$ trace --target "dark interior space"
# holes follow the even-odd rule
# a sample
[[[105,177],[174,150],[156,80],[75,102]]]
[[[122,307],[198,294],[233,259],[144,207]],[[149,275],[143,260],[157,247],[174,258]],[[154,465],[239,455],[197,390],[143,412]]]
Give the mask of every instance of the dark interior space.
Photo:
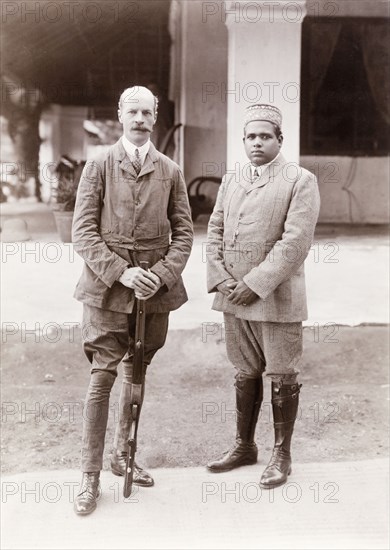
[[[389,135],[390,109],[389,104],[390,81],[389,76],[389,28],[387,20],[379,19],[343,18],[317,18],[309,17],[304,20],[302,39],[302,103],[301,146],[303,155],[383,156],[388,153],[390,144]]]

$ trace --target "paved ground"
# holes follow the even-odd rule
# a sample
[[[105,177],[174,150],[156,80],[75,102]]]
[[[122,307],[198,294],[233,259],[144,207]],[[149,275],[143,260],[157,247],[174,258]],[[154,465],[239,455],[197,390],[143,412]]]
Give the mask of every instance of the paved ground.
[[[257,484],[263,465],[252,466],[224,474],[211,474],[200,468],[182,469],[153,469],[156,482],[155,488],[138,489],[125,501],[122,495],[122,480],[107,472],[102,473],[103,494],[94,515],[79,518],[73,513],[72,504],[79,480],[79,472],[65,471],[9,476],[3,479],[2,549],[133,549],[256,549],[260,548],[285,549],[366,549],[389,548],[387,537],[388,517],[386,513],[388,499],[387,460],[319,464],[295,464],[289,483],[270,492],[261,491]]]
[[[87,518],[76,517],[72,510],[73,495],[79,480],[79,473],[74,471],[43,472],[5,476],[2,480],[2,549],[55,549],[190,548],[288,548],[349,549],[388,548],[388,463],[385,459],[356,462],[295,464],[289,483],[271,493],[261,492],[257,484],[263,464],[216,476],[198,468],[152,470],[156,480],[155,488],[138,490],[126,503],[121,496],[122,481],[103,471],[103,495],[96,512]],[[318,229],[314,245],[306,265],[308,291],[311,316],[307,324],[334,322],[341,324],[388,323],[388,237],[382,229],[366,228],[359,229],[322,227]],[[49,322],[80,322],[81,306],[70,298],[81,269],[80,259],[73,254],[71,245],[59,244],[51,212],[45,206],[27,204],[4,205],[3,221],[9,217],[20,217],[27,220],[33,240],[27,243],[2,243],[2,322],[19,329],[22,322],[30,329]],[[194,327],[205,321],[221,321],[220,315],[210,310],[211,297],[205,293],[205,266],[202,255],[206,224],[201,219],[196,227],[196,244],[184,275],[190,298],[189,303],[172,315],[170,329]]]

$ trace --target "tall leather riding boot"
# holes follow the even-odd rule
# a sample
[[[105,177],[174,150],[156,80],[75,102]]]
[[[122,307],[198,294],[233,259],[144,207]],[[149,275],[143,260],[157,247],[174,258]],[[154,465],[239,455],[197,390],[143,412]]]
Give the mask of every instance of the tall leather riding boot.
[[[263,387],[262,378],[251,379],[245,378],[237,378],[235,383],[236,389],[236,425],[237,429],[236,436],[236,443],[234,447],[222,455],[222,457],[207,464],[207,469],[211,472],[222,472],[231,470],[240,466],[253,464],[257,462],[257,458],[258,452],[254,437],[256,426],[263,397]]]
[[[290,452],[292,436],[299,403],[300,384],[296,383],[292,385],[282,385],[272,382],[272,406],[274,422],[275,443],[271,459],[262,476],[260,482],[260,487],[266,489],[270,489],[283,484],[287,481],[288,476],[291,472],[291,456]]]
[[[131,375],[126,368],[127,372],[123,379],[119,404],[119,420],[116,426],[114,438],[114,448],[111,460],[111,470],[115,475],[124,476],[126,467],[128,447],[128,443],[131,421],[132,421],[130,408],[131,392]],[[149,487],[154,485],[154,481],[151,475],[144,470],[135,463],[134,466],[133,483],[140,486]],[[144,383],[142,390],[142,402],[144,398],[145,387]]]

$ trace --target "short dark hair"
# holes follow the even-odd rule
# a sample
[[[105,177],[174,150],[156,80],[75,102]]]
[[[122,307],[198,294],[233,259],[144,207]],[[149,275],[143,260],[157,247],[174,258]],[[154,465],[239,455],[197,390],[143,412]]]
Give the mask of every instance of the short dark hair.
[[[282,131],[280,127],[277,124],[271,123],[273,125],[276,137],[278,138],[282,135]]]

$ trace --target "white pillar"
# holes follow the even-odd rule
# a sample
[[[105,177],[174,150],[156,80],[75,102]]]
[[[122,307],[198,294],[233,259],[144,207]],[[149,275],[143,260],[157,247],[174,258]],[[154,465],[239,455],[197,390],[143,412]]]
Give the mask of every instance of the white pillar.
[[[229,40],[227,100],[228,105],[227,132],[228,143],[227,150],[227,164],[229,169],[234,169],[236,163],[248,162],[242,144],[244,111],[248,105],[256,103],[266,103],[275,105],[281,109],[283,116],[283,126],[284,141],[282,152],[288,161],[299,162],[300,89],[301,45],[301,26],[306,13],[306,0],[249,1],[245,0],[230,0],[225,2],[225,22],[228,28]]]
[[[42,114],[40,122],[40,135],[42,142],[39,155],[40,169],[40,178],[42,186],[41,191],[42,197],[45,202],[49,201],[51,194],[51,187],[56,179],[52,176],[55,165],[59,162],[61,155],[67,155],[76,160],[86,160],[86,141],[83,123],[88,117],[88,108],[85,106],[64,106],[56,104],[51,104]]]

